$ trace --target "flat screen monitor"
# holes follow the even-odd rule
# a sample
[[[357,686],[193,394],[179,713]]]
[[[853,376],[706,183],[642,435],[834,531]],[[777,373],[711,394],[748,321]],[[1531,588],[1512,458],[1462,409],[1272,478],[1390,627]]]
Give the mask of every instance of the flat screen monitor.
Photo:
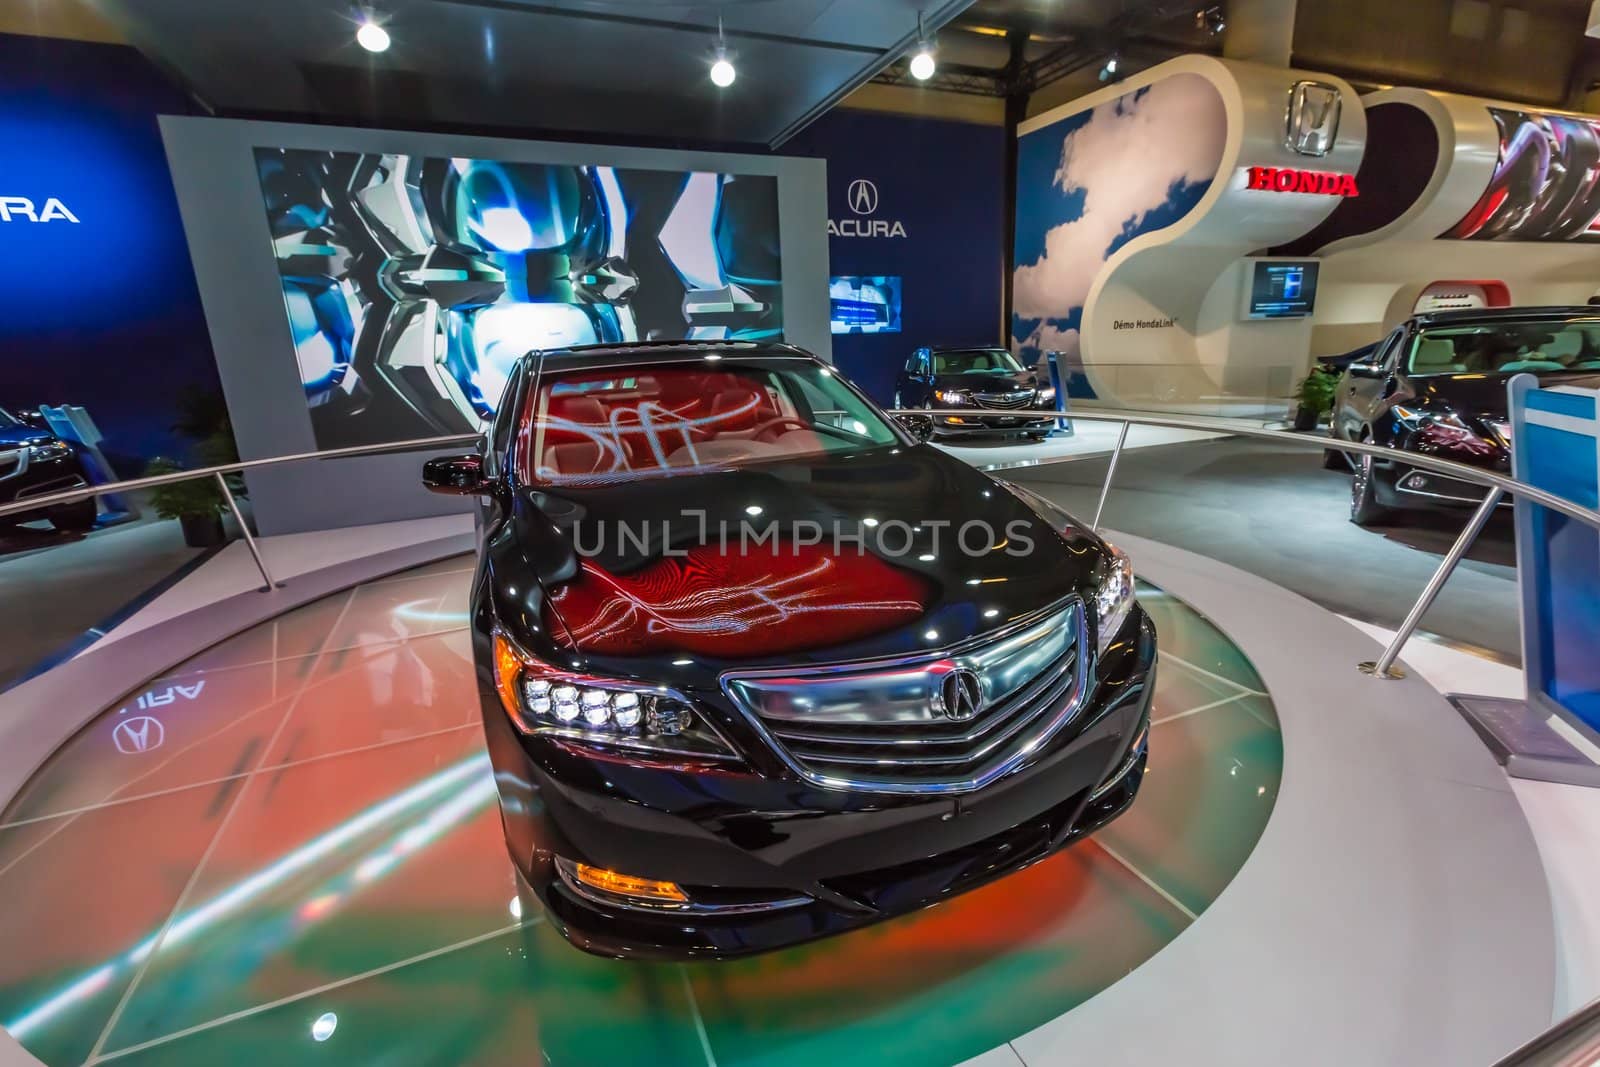
[[[1314,312],[1319,264],[1315,261],[1281,260],[1253,260],[1244,314],[1249,319],[1295,318],[1308,316]]]
[[[830,279],[830,327],[833,334],[893,333],[901,331],[902,279],[898,276],[835,276]]]

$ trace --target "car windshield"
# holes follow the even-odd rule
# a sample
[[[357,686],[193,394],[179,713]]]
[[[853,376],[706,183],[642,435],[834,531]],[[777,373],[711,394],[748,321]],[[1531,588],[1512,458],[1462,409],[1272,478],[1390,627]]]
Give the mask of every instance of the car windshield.
[[[798,359],[741,361],[710,357],[683,363],[651,364],[632,369],[575,370],[543,374],[524,411],[520,473],[527,482],[553,484],[665,476],[700,470],[736,467],[765,461],[891,445],[901,442],[879,412],[838,379],[831,368]]]
[[[1411,376],[1453,374],[1509,375],[1519,373],[1543,374],[1576,371],[1600,371],[1600,319],[1574,321],[1524,322],[1445,327],[1421,331],[1413,340],[1406,365]]]
[[[941,375],[1002,373],[1007,374],[1020,373],[1023,368],[1010,353],[1002,349],[974,349],[934,353],[934,373]]]

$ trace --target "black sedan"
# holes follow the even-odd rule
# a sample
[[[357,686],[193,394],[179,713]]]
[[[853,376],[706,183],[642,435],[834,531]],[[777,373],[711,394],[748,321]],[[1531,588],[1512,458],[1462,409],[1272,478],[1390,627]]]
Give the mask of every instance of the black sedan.
[[[41,496],[86,486],[88,482],[83,464],[74,448],[45,427],[29,424],[0,408],[0,504],[10,504]],[[0,517],[0,526],[47,518],[59,531],[86,532],[96,524],[96,501],[89,499],[31,512],[13,513]]]
[[[1407,451],[1444,458],[1506,474],[1510,472],[1507,384],[1518,373],[1536,374],[1543,383],[1600,387],[1600,314],[1594,306],[1462,310],[1419,315],[1402,324],[1378,345],[1367,359],[1350,364],[1336,389],[1330,434],[1346,441],[1368,441],[1394,449],[1394,458],[1358,457],[1353,463],[1350,520],[1364,526],[1391,521],[1399,510],[1476,506],[1487,492],[1481,485],[1416,469],[1403,461]],[[1330,466],[1345,462],[1330,452]]]
[[[428,461],[423,479],[430,489],[479,495],[481,547],[470,604],[482,710],[509,851],[527,901],[541,900],[553,922],[579,948],[626,959],[737,956],[820,937],[924,906],[1029,865],[1103,825],[1131,804],[1143,775],[1156,649],[1153,625],[1137,603],[1126,557],[1051,504],[930,448],[925,415],[892,422],[826,364],[791,346],[679,342],[579,348],[524,357],[514,372],[482,453]]]
[[[1036,439],[1044,438],[1054,426],[1055,392],[1048,382],[1041,384],[1037,372],[1025,369],[1010,352],[1002,348],[958,348],[926,347],[914,351],[896,378],[895,408],[951,409],[972,407],[974,415],[942,415],[934,417],[934,435],[941,437],[1000,433],[1021,433]],[[980,416],[979,411],[999,413]],[[1042,418],[1039,411],[1052,413]]]

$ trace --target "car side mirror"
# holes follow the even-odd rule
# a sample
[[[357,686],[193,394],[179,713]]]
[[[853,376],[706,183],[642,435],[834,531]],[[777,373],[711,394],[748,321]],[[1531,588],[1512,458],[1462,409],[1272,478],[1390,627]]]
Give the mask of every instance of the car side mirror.
[[[1385,368],[1380,364],[1357,362],[1350,365],[1348,369],[1352,377],[1370,379],[1381,379],[1387,376]]]
[[[912,413],[893,415],[894,420],[915,440],[920,443],[930,440],[933,435],[934,426],[933,419],[927,415]]]
[[[483,466],[483,456],[476,454],[464,454],[454,456],[433,458],[426,461],[423,468],[423,484],[431,491],[444,494],[473,495],[485,492],[487,488]]]

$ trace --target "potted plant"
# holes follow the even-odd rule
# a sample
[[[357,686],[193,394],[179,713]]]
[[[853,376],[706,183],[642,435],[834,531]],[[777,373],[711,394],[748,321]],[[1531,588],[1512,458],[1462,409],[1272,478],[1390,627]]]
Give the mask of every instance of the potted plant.
[[[1315,429],[1321,420],[1331,413],[1338,377],[1320,366],[1313,369],[1298,385],[1296,391],[1298,406],[1293,426],[1294,430],[1303,432]]]
[[[186,545],[197,548],[213,547],[226,541],[221,516],[227,505],[213,478],[201,477],[155,487],[150,493],[150,505],[162,519],[178,519]],[[145,475],[150,476],[173,473],[183,469],[171,459],[157,458],[146,467]]]

